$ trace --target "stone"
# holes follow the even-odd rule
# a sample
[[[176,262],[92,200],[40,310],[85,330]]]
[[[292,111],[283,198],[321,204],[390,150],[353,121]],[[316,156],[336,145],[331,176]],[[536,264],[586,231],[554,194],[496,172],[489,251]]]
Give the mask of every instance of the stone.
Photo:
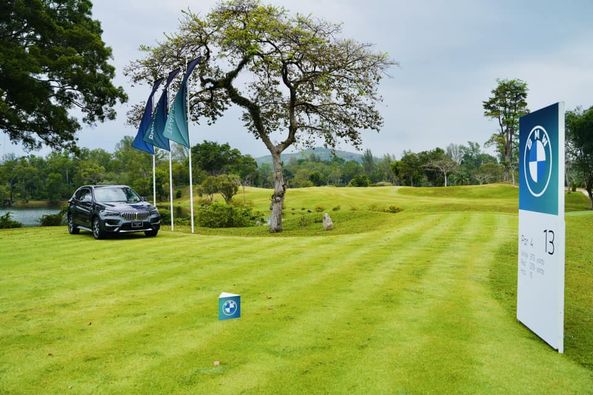
[[[332,230],[333,228],[333,222],[328,213],[324,213],[323,218],[323,226],[326,231],[328,230]]]

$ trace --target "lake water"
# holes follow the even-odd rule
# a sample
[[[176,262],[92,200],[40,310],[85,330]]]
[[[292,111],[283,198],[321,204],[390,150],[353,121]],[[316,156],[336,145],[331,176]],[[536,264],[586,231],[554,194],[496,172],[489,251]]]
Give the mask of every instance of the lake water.
[[[39,226],[39,221],[41,216],[49,214],[55,214],[59,213],[60,209],[42,208],[10,208],[8,209],[0,209],[0,216],[6,214],[6,212],[11,212],[11,218],[21,223],[25,226]]]

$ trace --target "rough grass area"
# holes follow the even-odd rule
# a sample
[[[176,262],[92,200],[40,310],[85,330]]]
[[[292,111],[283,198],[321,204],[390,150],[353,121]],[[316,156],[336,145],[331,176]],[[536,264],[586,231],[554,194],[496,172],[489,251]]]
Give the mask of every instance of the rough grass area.
[[[156,239],[136,235],[97,241],[87,233],[69,236],[64,228],[27,228],[0,232],[0,393],[465,393],[591,393],[593,389],[593,297],[592,212],[574,212],[567,215],[566,355],[556,353],[515,320],[517,201],[506,186],[498,186],[483,196],[486,187],[472,187],[451,195],[394,188],[313,188],[289,191],[285,213],[287,233],[269,236],[265,229],[201,230],[199,234],[163,231]],[[217,296],[222,291],[241,293],[243,303],[241,320],[217,321]],[[335,218],[336,230],[324,233],[319,222],[300,226],[292,209],[316,217],[315,206],[322,206]],[[264,208],[270,191],[249,189],[244,197],[256,207]],[[393,204],[404,210],[396,214],[380,211]]]

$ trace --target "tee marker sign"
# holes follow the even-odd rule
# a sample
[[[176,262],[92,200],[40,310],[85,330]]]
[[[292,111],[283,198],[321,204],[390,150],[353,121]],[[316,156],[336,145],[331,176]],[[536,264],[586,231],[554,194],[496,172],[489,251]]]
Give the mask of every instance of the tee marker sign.
[[[517,312],[517,319],[559,352],[563,353],[564,307],[565,236],[564,205],[565,139],[564,120],[564,103],[557,103],[529,114],[520,118],[519,149],[519,230]]]

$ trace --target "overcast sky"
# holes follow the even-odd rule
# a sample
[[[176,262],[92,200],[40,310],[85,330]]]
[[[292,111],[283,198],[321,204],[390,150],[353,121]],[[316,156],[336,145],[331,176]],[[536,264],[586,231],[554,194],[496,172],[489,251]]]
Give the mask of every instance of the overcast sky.
[[[518,78],[527,82],[529,88],[528,101],[531,111],[558,101],[565,101],[567,110],[579,105],[588,107],[593,105],[593,0],[540,1],[462,0],[400,1],[366,0],[302,0],[296,1],[268,0],[264,2],[286,7],[291,11],[309,14],[343,24],[343,36],[375,44],[378,50],[388,52],[400,65],[390,70],[391,78],[382,80],[381,91],[385,101],[379,106],[385,122],[381,133],[369,132],[363,133],[363,146],[378,156],[388,153],[400,156],[404,149],[423,150],[471,140],[483,144],[496,128],[496,124],[483,116],[482,101],[487,99],[498,78]],[[79,135],[79,144],[85,147],[112,150],[123,135],[135,135],[135,130],[124,122],[129,105],[145,100],[150,88],[146,86],[132,87],[122,74],[123,67],[140,55],[137,49],[140,44],[152,44],[166,32],[175,32],[183,8],[206,14],[216,2],[208,0],[95,0],[93,15],[102,23],[104,40],[113,50],[113,62],[117,69],[116,84],[123,86],[130,98],[128,103],[119,107],[117,120],[86,128]],[[256,157],[268,154],[265,147],[245,131],[239,119],[240,112],[236,109],[228,112],[215,126],[190,126],[192,145],[205,139],[224,142]],[[3,136],[1,152],[23,153]],[[352,150],[347,144],[341,144],[341,149]]]

